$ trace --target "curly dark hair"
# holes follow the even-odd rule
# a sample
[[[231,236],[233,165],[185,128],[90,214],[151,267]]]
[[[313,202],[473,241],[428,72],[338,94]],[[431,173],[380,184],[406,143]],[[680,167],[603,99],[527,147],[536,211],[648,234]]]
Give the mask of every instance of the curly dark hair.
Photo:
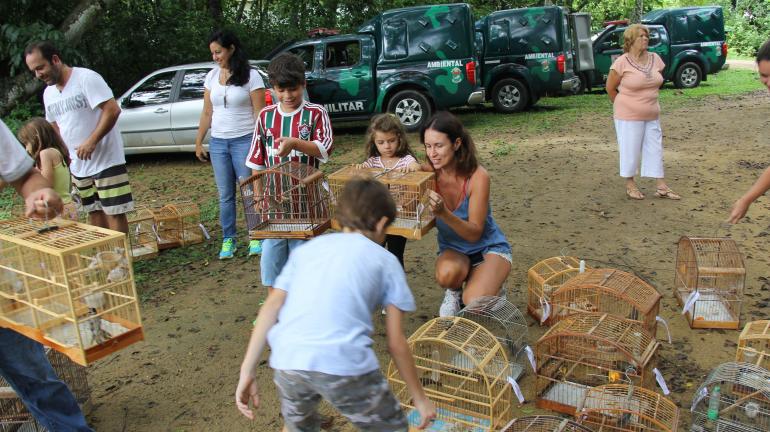
[[[250,67],[248,61],[248,57],[240,41],[234,33],[228,30],[217,30],[209,37],[209,44],[215,42],[221,46],[228,49],[234,48],[231,56],[228,62],[228,68],[230,69],[231,75],[226,84],[240,86],[244,86],[249,82],[250,74]]]

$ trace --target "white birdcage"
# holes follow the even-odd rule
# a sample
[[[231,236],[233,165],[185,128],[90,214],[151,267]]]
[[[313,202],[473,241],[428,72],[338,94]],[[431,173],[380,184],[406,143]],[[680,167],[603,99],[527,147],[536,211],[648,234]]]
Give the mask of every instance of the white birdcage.
[[[696,391],[691,405],[692,421],[691,432],[765,432],[770,431],[770,371],[748,363],[727,362],[716,367]]]
[[[517,380],[524,374],[528,364],[528,350],[534,361],[534,354],[527,344],[528,326],[524,315],[511,303],[502,297],[494,296],[483,296],[475,299],[463,308],[457,315],[477,323],[492,333],[507,351],[506,353],[510,362],[510,377]]]

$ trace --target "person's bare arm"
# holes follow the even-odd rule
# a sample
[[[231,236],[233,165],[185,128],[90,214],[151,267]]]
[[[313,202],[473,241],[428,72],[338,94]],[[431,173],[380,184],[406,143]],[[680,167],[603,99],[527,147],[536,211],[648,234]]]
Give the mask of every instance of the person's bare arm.
[[[727,222],[735,224],[744,217],[750,205],[767,191],[770,187],[770,167],[768,167],[745,194],[734,203],[732,210]]]
[[[45,178],[40,173],[36,168],[32,168],[26,175],[10,184],[25,200],[25,214],[27,217],[40,218],[50,218],[61,213],[63,204],[60,197],[51,187],[51,183]]]
[[[40,159],[40,172],[44,178],[46,178],[52,185],[54,181],[54,176],[55,168],[61,161],[61,156],[58,151],[52,148],[42,150],[39,155]]]
[[[97,106],[102,110],[100,116],[94,131],[90,134],[88,138],[75,149],[78,158],[82,160],[88,160],[90,159],[98,144],[112,129],[115,125],[120,114],[121,110],[114,98],[110,98]]]
[[[620,82],[620,77],[615,70],[610,69],[608,77],[606,83],[606,91],[610,99],[613,103],[618,93],[618,89]]]
[[[411,396],[414,404],[420,415],[421,425],[417,428],[424,429],[436,416],[436,411],[434,405],[427,397],[419,380],[413,357],[406,339],[403,332],[402,321],[403,312],[394,305],[388,305],[386,308],[386,330],[388,350],[401,376],[404,381]]]
[[[199,122],[199,126],[196,137],[195,144],[195,150],[196,156],[200,161],[204,162],[208,161],[208,155],[206,151],[203,147],[203,140],[211,125],[211,123],[213,108],[210,97],[210,91],[205,88],[203,97],[204,105]]]
[[[286,299],[287,292],[277,288],[271,291],[260,310],[240,370],[240,378],[235,392],[236,406],[243,415],[250,419],[254,420],[254,412],[249,406],[250,401],[255,409],[259,407],[259,397],[256,379],[256,369],[267,343],[267,334],[277,321],[278,315]]]
[[[254,90],[249,93],[255,119],[257,119],[261,110],[265,107],[265,90],[266,89],[263,88]]]

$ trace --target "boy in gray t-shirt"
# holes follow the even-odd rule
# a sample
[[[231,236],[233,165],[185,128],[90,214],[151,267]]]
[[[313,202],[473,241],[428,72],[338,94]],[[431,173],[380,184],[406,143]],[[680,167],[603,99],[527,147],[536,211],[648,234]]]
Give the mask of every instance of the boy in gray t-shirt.
[[[372,313],[381,306],[386,308],[386,328],[389,351],[409,390],[424,426],[435,417],[435,408],[423,391],[401,323],[403,311],[413,311],[416,307],[402,267],[396,258],[380,245],[384,239],[386,227],[396,218],[396,207],[385,186],[372,179],[356,179],[347,184],[338,202],[337,218],[344,232],[324,235],[310,241],[293,251],[260,312],[243,362],[236,394],[236,405],[246,417],[254,419],[248,402],[258,407],[259,399],[255,378],[257,365],[267,341],[271,348],[270,365],[275,371],[275,381],[280,395],[285,426],[290,431],[318,430],[319,420],[317,405],[324,397],[358,428],[367,431],[407,431],[407,420],[381,372],[372,345]]]

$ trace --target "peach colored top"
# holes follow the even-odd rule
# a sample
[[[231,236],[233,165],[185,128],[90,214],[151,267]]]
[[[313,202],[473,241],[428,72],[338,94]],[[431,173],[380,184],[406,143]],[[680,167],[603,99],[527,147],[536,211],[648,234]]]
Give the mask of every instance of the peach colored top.
[[[659,89],[664,81],[662,73],[666,65],[657,53],[651,53],[651,60],[634,68],[627,52],[617,58],[613,63],[610,69],[615,71],[620,79],[617,96],[614,101],[614,118],[622,120],[646,121],[659,119],[660,107],[658,100]],[[649,76],[637,68],[650,71]]]

